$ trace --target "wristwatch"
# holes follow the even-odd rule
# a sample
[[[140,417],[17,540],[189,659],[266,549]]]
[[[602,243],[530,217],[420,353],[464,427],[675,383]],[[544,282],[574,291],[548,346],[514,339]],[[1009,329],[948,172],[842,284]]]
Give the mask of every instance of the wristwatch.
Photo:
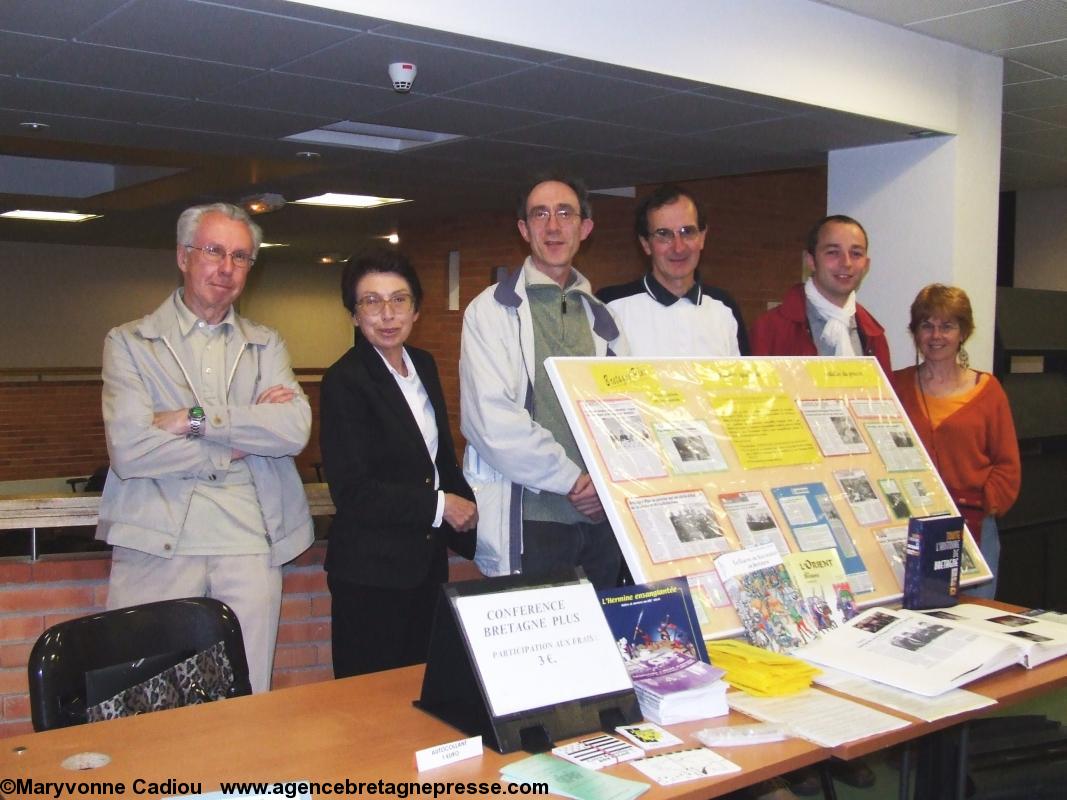
[[[204,432],[205,422],[205,413],[202,407],[198,406],[194,406],[188,410],[188,417],[189,429],[188,434],[189,438],[202,436]]]

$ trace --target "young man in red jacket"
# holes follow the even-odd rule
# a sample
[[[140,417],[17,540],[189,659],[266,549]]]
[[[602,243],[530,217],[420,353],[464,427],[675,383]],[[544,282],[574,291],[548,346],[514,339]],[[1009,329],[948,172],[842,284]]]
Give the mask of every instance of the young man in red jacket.
[[[809,233],[803,260],[811,276],[805,283],[795,285],[788,290],[781,305],[764,313],[755,322],[749,334],[752,355],[875,356],[888,376],[891,371],[890,355],[884,329],[866,309],[856,302],[856,293],[870,266],[867,233],[859,222],[845,215],[833,215],[821,219]]]

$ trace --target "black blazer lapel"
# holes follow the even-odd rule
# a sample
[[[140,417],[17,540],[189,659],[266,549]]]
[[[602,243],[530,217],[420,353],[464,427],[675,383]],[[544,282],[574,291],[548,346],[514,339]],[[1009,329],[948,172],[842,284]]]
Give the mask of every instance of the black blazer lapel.
[[[430,455],[426,449],[425,441],[404,395],[379,353],[366,340],[361,340],[357,347],[362,363],[380,396],[382,405],[400,421],[402,429],[415,441],[428,461]]]

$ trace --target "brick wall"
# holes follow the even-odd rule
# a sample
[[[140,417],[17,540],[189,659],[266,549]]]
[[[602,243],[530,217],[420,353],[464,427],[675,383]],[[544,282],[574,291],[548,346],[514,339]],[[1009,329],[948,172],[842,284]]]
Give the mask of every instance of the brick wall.
[[[60,622],[102,611],[105,607],[110,558],[106,552],[80,555],[58,556],[32,563],[23,559],[0,559],[0,738],[32,731],[28,694],[27,660],[34,642],[45,629]],[[321,541],[284,568],[282,608],[272,682],[274,689],[332,679],[330,599],[322,566],[325,548]],[[479,576],[472,563],[454,557],[450,569],[451,580],[469,579]]]
[[[108,552],[50,558],[34,563],[21,559],[0,559],[0,738],[31,731],[26,661],[38,636],[51,625],[104,610],[110,564]],[[330,603],[322,563],[325,546],[318,544],[284,569],[282,613],[275,659],[273,687],[280,688],[332,678],[330,635]]]

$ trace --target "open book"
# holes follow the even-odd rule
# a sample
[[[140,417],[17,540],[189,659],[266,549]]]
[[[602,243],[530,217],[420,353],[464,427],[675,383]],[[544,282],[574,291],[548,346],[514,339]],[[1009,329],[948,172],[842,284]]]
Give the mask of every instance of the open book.
[[[795,651],[794,655],[814,663],[827,666],[925,696],[936,696],[1024,660],[1023,648],[1016,642],[982,632],[941,614],[956,616],[960,606],[948,612],[925,612],[872,608],[813,642]]]
[[[950,621],[954,624],[984,633],[1016,646],[1021,652],[1019,663],[1029,669],[1067,654],[1067,628],[1060,624],[1035,617],[1006,611],[992,607],[971,603],[966,603],[945,609],[926,611],[925,615]]]

